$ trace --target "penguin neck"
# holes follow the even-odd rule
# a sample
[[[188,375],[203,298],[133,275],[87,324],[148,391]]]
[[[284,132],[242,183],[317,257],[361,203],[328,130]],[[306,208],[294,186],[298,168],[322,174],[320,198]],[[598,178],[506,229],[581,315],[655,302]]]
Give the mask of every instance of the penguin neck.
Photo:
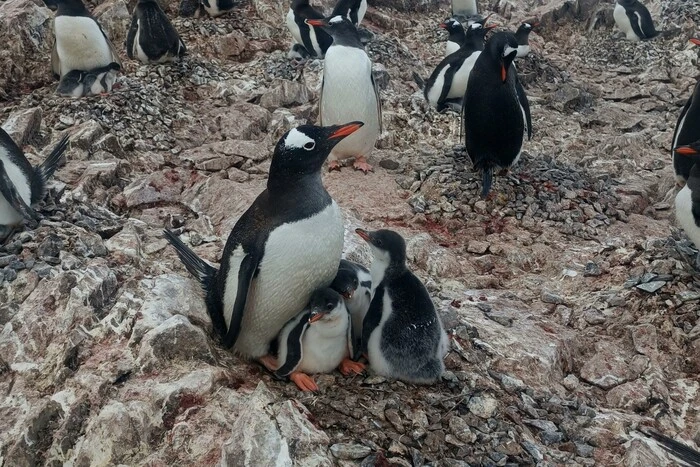
[[[450,33],[449,40],[453,42],[455,42],[459,44],[464,44],[466,41],[466,35],[463,29],[458,27],[453,29]]]
[[[296,173],[285,171],[272,171],[271,169],[267,184],[267,189],[272,197],[288,198],[300,194],[307,196],[311,192],[320,192],[327,193],[322,183],[321,172],[320,170],[313,173]]]
[[[57,14],[55,15],[76,16],[84,16],[91,17],[89,12],[81,0],[63,0],[58,3]]]
[[[515,36],[518,44],[521,45],[528,45],[529,37],[529,31],[525,30],[520,30],[516,32]]]
[[[372,290],[376,289],[382,281],[391,279],[399,275],[406,270],[405,262],[396,261],[392,260],[388,261],[376,259],[371,263],[370,272],[372,283]]]
[[[355,31],[347,31],[342,34],[337,35],[333,36],[333,42],[330,47],[338,46],[347,47],[352,47],[357,48],[364,51],[364,47],[361,42],[358,33]]]

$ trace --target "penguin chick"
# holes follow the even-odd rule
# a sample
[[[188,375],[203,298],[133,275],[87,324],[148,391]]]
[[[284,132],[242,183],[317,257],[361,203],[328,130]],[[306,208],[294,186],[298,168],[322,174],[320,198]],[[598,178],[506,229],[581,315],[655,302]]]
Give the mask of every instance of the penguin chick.
[[[679,154],[673,149],[679,146],[690,144],[700,139],[700,79],[696,85],[691,95],[686,102],[678,118],[674,132],[672,151],[673,164],[677,182],[679,186],[683,185],[689,176],[690,171],[694,164],[693,158],[685,157]],[[695,38],[691,38],[690,42],[696,45],[700,45],[700,39]]]
[[[39,215],[31,206],[42,200],[46,191],[46,183],[56,170],[68,143],[68,136],[63,137],[43,163],[37,167],[32,167],[22,151],[4,130],[0,127],[0,226],[7,226],[13,228],[18,225],[24,220],[38,220]]]
[[[529,35],[531,31],[532,33],[533,28],[538,26],[538,23],[532,24],[527,22],[523,22],[518,28],[515,35],[518,45],[516,58],[523,58],[530,54]]]
[[[449,34],[449,35],[446,45],[445,57],[459,50],[464,44],[466,40],[466,36],[464,28],[460,22],[453,18],[449,18],[439,25],[439,27],[446,30]]]
[[[307,307],[298,315],[290,320],[282,329],[278,338],[279,348],[275,374],[280,377],[289,377],[302,391],[315,391],[319,388],[309,374],[326,373],[338,367],[345,376],[364,371],[364,364],[349,360],[352,350],[350,332],[351,328],[349,315],[342,297],[332,289],[326,288],[314,292]],[[273,360],[267,360],[271,364]]]
[[[700,140],[688,145],[682,146],[675,148],[675,153],[687,158],[693,162],[686,185],[676,194],[675,203],[676,217],[679,223],[689,238],[700,251]]]
[[[370,272],[362,265],[343,259],[341,259],[337,274],[330,287],[344,298],[346,306],[350,314],[352,323],[352,344],[354,351],[352,355],[353,358],[357,357],[360,347],[362,332],[362,324],[371,302],[372,284]]]
[[[233,9],[234,5],[233,0],[201,0],[201,4],[206,12],[212,17],[217,17],[222,15]]]
[[[417,384],[429,384],[438,380],[444,371],[443,359],[448,349],[449,342],[433,303],[424,285],[406,266],[406,245],[404,239],[397,233],[389,230],[367,231],[357,228],[355,232],[369,244],[374,258],[370,269],[372,281],[376,286],[369,310],[364,320],[362,336],[362,348],[375,372],[383,376]]]
[[[363,19],[367,9],[367,0],[339,0],[329,17],[339,16],[338,15],[346,17],[355,27],[359,27],[359,26]]]
[[[373,169],[366,160],[382,130],[382,117],[380,96],[372,72],[372,64],[360,40],[357,29],[347,18],[339,16],[323,19],[305,20],[308,25],[321,28],[332,36],[333,42],[326,52],[319,108],[319,118],[322,125],[335,124],[349,120],[359,120],[365,123],[363,129],[336,146],[329,157],[329,170],[340,169],[339,160],[355,157],[353,167],[366,173]]]
[[[286,17],[286,25],[292,36],[295,43],[303,46],[309,54],[314,57],[323,58],[328,49],[333,41],[330,35],[319,27],[315,27],[308,24],[305,20],[323,19],[325,15],[309,4],[309,0],[292,0],[290,8]]]
[[[509,167],[517,162],[520,156],[526,127],[530,138],[531,132],[531,124],[529,104],[512,62],[515,58],[518,45],[514,35],[509,32],[498,32],[488,40],[485,51],[478,58],[471,73],[464,101],[463,114],[466,148],[474,167],[483,172],[483,184],[482,197],[486,197],[491,190],[493,167]]]
[[[62,77],[56,90],[56,94],[68,97],[83,97],[85,88],[84,81],[86,73],[79,70],[71,70]]]
[[[98,95],[104,93],[111,92],[112,89],[117,77],[117,73],[120,68],[119,64],[113,62],[107,66],[98,68],[85,73],[83,78],[84,86],[84,95]]]
[[[637,0],[617,0],[614,10],[613,15],[616,25],[626,36],[627,40],[634,41],[648,40],[656,37],[659,33],[655,28],[651,15],[646,7]]]
[[[175,60],[186,53],[186,47],[166,15],[156,0],[139,0],[134,10],[126,41],[127,56],[132,59],[136,58],[145,64],[152,63],[162,63]]]

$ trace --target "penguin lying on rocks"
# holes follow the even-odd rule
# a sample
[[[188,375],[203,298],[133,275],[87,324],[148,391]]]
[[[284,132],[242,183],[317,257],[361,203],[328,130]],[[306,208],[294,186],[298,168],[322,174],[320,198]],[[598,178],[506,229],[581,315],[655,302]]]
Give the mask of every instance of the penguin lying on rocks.
[[[693,467],[700,467],[700,451],[697,450],[684,443],[677,441],[670,437],[652,430],[639,430],[647,436],[657,441],[664,450],[675,457],[686,465]]]
[[[104,94],[111,91],[115,82],[120,67],[115,61],[107,66],[98,68],[90,71],[73,70],[62,77],[55,94],[71,97],[77,97]]]
[[[343,259],[341,260],[337,274],[330,287],[344,298],[346,306],[351,316],[352,330],[352,337],[353,347],[357,353],[360,348],[363,322],[370,305],[372,293],[372,282],[370,272],[362,265]],[[354,353],[352,357],[358,357]]]

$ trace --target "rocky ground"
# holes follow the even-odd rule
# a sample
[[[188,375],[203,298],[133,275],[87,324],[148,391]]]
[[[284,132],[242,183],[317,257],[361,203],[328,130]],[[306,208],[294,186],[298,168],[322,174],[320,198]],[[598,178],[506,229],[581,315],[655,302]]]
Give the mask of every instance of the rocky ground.
[[[472,172],[460,141],[457,116],[429,111],[410,75],[415,71],[426,77],[441,58],[444,37],[436,25],[447,16],[448,5],[431,1],[372,0],[364,24],[375,36],[367,46],[382,85],[385,131],[372,158],[377,170],[366,176],[347,168],[324,179],[347,217],[346,255],[367,264],[369,253],[351,231],[357,226],[395,228],[408,238],[411,267],[426,281],[453,340],[443,381],[432,387],[417,387],[372,376],[345,378],[336,373],[317,377],[321,392],[307,395],[216,346],[200,292],[161,236],[163,226],[179,230],[201,256],[216,263],[231,226],[264,186],[272,147],[284,130],[315,120],[322,63],[314,60],[301,67],[286,60],[289,37],[282,24],[287,2],[250,0],[222,18],[174,18],[190,53],[181,64],[146,67],[125,59],[125,71],[111,95],[74,99],[56,97],[49,73],[52,13],[37,0],[8,0],[0,4],[0,122],[38,164],[66,132],[72,136],[66,164],[59,169],[41,211],[44,217],[38,228],[17,233],[0,253],[0,465],[387,465],[593,465],[660,466],[674,463],[637,429],[647,426],[699,445],[700,279],[693,246],[674,225],[672,207],[675,191],[669,151],[676,118],[696,79],[699,53],[686,40],[698,31],[700,6],[686,0],[647,1],[661,29],[679,29],[668,38],[637,44],[620,41],[612,24],[612,3],[595,0],[490,0],[481,4],[501,26],[514,28],[521,20],[540,18],[540,30],[532,35],[533,54],[517,64],[532,107],[534,133],[517,168],[495,181],[493,200],[479,200],[479,175]],[[132,4],[109,0],[93,9],[115,44],[123,44]],[[178,4],[165,4],[173,17]]]

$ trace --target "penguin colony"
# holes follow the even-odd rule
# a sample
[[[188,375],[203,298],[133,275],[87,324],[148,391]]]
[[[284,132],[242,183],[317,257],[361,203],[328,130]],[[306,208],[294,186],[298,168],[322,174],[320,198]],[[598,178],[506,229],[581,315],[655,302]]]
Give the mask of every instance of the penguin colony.
[[[450,344],[427,288],[407,266],[405,240],[394,230],[355,231],[369,246],[374,258],[369,268],[342,258],[344,229],[342,211],[323,186],[322,171],[327,160],[329,170],[340,169],[340,161],[354,159],[353,167],[366,173],[373,169],[366,161],[382,131],[381,100],[358,29],[367,10],[367,0],[339,0],[329,17],[305,0],[292,0],[285,20],[292,38],[290,58],[323,58],[325,62],[319,107],[319,125],[304,125],[287,131],[275,146],[266,187],[237,222],[227,240],[218,270],[197,256],[174,232],[166,230],[163,234],[204,291],[207,309],[222,345],[244,357],[257,360],[278,377],[291,379],[301,390],[318,390],[311,375],[338,369],[347,376],[365,371],[364,358],[375,373],[419,385],[437,382],[444,371],[443,359]],[[529,104],[513,62],[530,54],[529,33],[538,26],[536,21],[524,21],[515,33],[503,30],[489,35],[494,26],[478,15],[476,0],[452,0],[452,16],[439,25],[449,32],[445,56],[422,88],[425,98],[437,111],[456,110],[461,117],[467,152],[475,168],[483,172],[482,197],[490,194],[494,169],[508,169],[518,161],[525,137],[533,135]],[[54,37],[50,68],[59,80],[58,95],[80,97],[111,92],[122,65],[117,50],[81,0],[55,0]],[[8,134],[0,128],[0,239],[6,239],[25,221],[32,227],[42,218],[34,208],[44,197],[47,182],[58,166],[69,143],[67,135],[60,140],[43,164],[34,168]],[[700,244],[700,81],[680,114],[673,140],[673,168],[682,187],[676,198],[676,218],[696,246]],[[176,61],[186,53],[186,47],[156,0],[137,0],[125,45],[128,58],[147,64]],[[627,40],[649,40],[659,35],[647,9],[637,0],[616,0],[613,19]],[[200,10],[216,17],[234,8],[232,0],[202,0]]]

